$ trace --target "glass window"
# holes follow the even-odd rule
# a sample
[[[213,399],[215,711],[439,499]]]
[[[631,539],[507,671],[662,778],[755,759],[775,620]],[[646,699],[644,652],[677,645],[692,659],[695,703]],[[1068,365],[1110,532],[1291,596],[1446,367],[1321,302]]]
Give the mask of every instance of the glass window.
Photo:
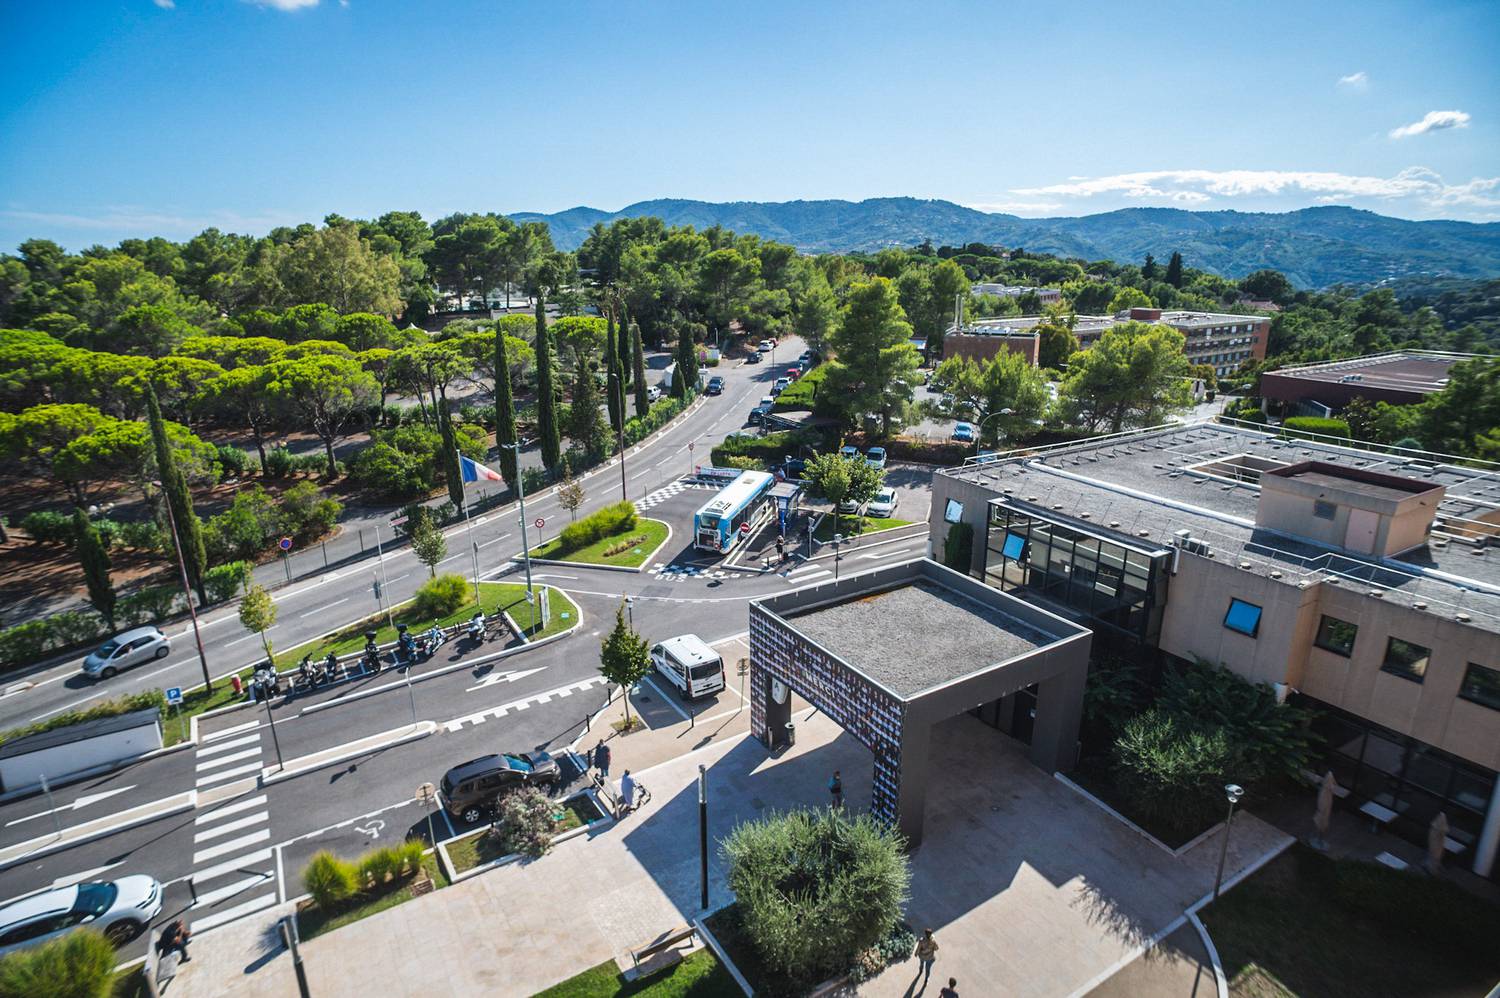
[[[1500,669],[1489,668],[1475,663],[1468,663],[1459,693],[1459,697],[1500,711]]]
[[[1332,520],[1335,518],[1337,508],[1335,504],[1315,499],[1313,509],[1314,516],[1321,519]]]
[[[1346,657],[1350,656],[1358,631],[1357,625],[1330,616],[1322,615],[1314,643],[1318,647]]]
[[[1016,533],[1008,532],[1005,539],[1002,550],[1004,557],[1014,560],[1020,560],[1025,546],[1025,538]]]
[[[1382,670],[1416,682],[1422,682],[1430,655],[1430,649],[1398,638],[1393,637],[1389,639]]]
[[[1237,599],[1232,599],[1222,625],[1227,628],[1252,637],[1257,635],[1262,612],[1262,607]]]
[[[953,523],[957,523],[962,519],[963,513],[963,504],[957,500],[949,499],[946,504],[944,518],[946,522]]]

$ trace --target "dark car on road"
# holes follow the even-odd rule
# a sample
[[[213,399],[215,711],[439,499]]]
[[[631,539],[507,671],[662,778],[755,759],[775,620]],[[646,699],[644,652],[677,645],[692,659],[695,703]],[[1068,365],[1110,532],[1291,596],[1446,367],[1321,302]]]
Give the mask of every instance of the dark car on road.
[[[474,823],[494,811],[498,800],[504,793],[528,785],[547,787],[556,785],[560,779],[559,765],[548,752],[486,755],[455,766],[444,775],[441,786],[444,805],[449,814],[466,823]]]
[[[717,395],[721,394],[724,388],[724,379],[720,376],[713,376],[708,381],[706,387],[706,394],[711,395]]]

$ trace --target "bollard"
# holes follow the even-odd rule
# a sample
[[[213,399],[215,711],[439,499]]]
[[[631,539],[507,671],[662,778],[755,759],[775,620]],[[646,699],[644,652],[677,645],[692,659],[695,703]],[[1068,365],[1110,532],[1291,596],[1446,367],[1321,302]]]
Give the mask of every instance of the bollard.
[[[233,675],[230,680],[232,688],[237,696],[243,694],[243,683],[239,675]]]

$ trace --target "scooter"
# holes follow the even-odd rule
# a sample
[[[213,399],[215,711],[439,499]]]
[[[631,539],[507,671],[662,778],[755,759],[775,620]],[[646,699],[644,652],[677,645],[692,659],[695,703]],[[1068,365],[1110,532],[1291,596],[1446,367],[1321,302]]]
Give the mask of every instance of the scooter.
[[[304,656],[298,667],[297,673],[293,680],[293,692],[307,692],[320,685],[321,680],[318,667],[312,664],[309,656]]]
[[[373,673],[380,673],[382,666],[380,652],[375,640],[375,632],[365,632],[366,640],[361,664],[363,670]],[[402,630],[402,640],[406,639],[406,631]]]
[[[339,665],[339,661],[335,653],[330,652],[324,661],[321,670],[320,683],[331,683],[335,681]]]
[[[446,642],[447,638],[441,630],[434,628],[432,631],[426,632],[416,640],[416,656],[418,661],[424,661],[430,658]]]
[[[486,634],[486,621],[482,611],[478,611],[471,619],[467,625],[466,632],[468,639],[476,644],[483,644]]]
[[[268,699],[280,692],[280,686],[278,674],[268,665],[262,665],[253,673],[251,681],[251,689],[255,699]]]

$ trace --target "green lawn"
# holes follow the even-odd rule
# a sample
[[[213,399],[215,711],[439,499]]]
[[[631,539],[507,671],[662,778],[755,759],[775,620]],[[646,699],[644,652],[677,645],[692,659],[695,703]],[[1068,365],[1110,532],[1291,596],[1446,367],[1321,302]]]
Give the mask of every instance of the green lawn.
[[[692,953],[680,963],[646,978],[627,982],[612,959],[538,994],[535,998],[626,998],[633,995],[642,998],[740,998],[742,993],[727,970],[721,965],[711,951],[704,949]]]
[[[851,515],[838,516],[835,528],[835,517],[830,514],[822,519],[814,533],[814,538],[821,542],[831,541],[837,531],[847,538],[876,533],[887,530],[910,525],[913,521],[907,521],[896,518],[858,517]]]
[[[549,589],[550,620],[545,627],[536,626],[531,619],[531,608],[526,602],[524,584],[480,582],[481,606],[487,616],[503,608],[529,638],[534,640],[564,631],[579,620],[579,610],[558,588],[537,586],[539,601],[541,588]],[[306,653],[315,660],[323,658],[331,651],[342,656],[363,649],[365,630],[376,629],[378,644],[394,641],[398,632],[383,614],[348,625],[331,635],[277,654],[282,669],[291,668]],[[435,623],[446,628],[470,620],[477,605],[471,600],[454,612],[436,621],[418,616],[410,601],[394,611],[395,623],[406,623],[413,631],[424,631]]]
[[[630,530],[608,536],[582,548],[570,550],[564,548],[560,540],[556,538],[531,550],[531,557],[634,568],[641,566],[646,560],[667,537],[669,530],[667,524],[659,520],[640,518]],[[604,553],[628,541],[634,542],[624,550],[608,556]]]
[[[1485,995],[1500,977],[1500,907],[1423,873],[1392,870],[1377,864],[1331,859],[1299,843],[1202,911],[1202,918],[1224,962],[1231,994],[1243,998],[1388,995]]]
[[[359,895],[356,900],[331,912],[325,912],[310,901],[303,902],[297,912],[297,924],[300,938],[305,941],[393,907],[415,897],[410,886],[416,877],[409,877],[404,881],[388,886],[383,890]],[[423,869],[434,882],[434,890],[448,886],[449,882],[441,870],[435,855],[428,855],[423,857]]]
[[[460,873],[505,855],[487,829],[444,844],[456,872]],[[581,826],[602,816],[589,797],[580,797],[568,800],[561,805],[561,819],[554,822],[555,834],[559,834]]]
[[[190,731],[190,720],[194,716],[244,700],[245,694],[235,694],[228,676],[215,681],[214,688],[210,694],[201,687],[184,692],[182,705],[176,708],[166,707],[162,714],[163,746],[171,746],[185,740],[184,731]],[[243,683],[247,683],[254,669],[248,667],[238,673]]]

